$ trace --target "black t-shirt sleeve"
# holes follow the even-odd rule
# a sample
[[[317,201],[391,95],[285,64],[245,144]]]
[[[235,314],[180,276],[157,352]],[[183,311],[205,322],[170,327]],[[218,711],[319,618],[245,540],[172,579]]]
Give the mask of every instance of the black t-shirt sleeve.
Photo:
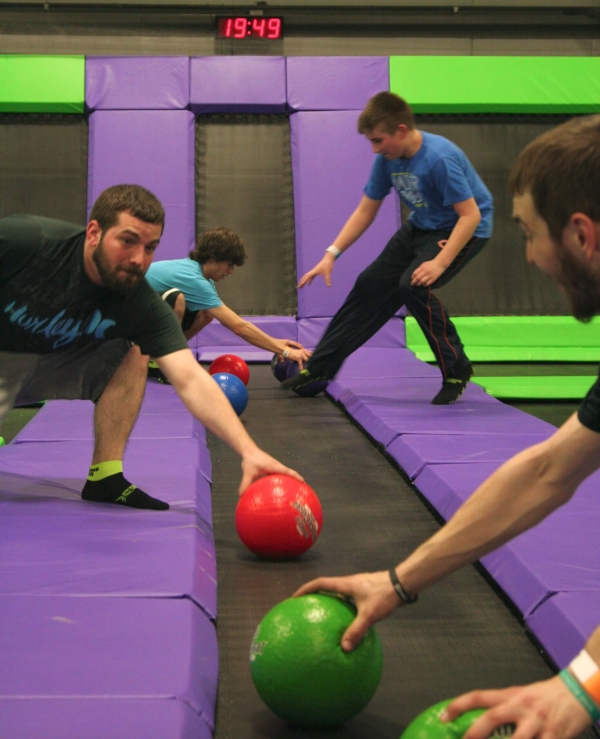
[[[25,215],[15,215],[0,219],[0,283],[5,283],[9,280],[30,262],[32,256],[39,247],[42,235],[40,225],[33,217]]]
[[[589,391],[582,403],[578,411],[578,418],[582,425],[595,432],[600,433],[600,376]]]
[[[142,352],[156,358],[164,356],[173,352],[188,348],[188,343],[184,336],[180,325],[171,307],[164,302],[144,281],[138,292],[135,309],[139,317],[128,332],[126,337],[139,346]]]

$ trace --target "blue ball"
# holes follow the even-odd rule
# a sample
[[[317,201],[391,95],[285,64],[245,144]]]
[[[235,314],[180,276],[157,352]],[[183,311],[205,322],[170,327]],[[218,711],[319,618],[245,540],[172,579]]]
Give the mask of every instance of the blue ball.
[[[236,414],[240,416],[246,408],[248,400],[248,394],[245,384],[236,376],[229,373],[217,373],[212,376],[226,396],[229,400]]]

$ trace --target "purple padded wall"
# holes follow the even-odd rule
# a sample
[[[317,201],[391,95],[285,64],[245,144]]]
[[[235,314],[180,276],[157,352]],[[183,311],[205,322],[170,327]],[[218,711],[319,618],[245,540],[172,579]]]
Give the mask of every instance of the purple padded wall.
[[[189,104],[190,72],[190,61],[188,57],[86,57],[86,108],[93,110],[134,110],[185,109]]]
[[[600,605],[600,590],[595,591],[559,593],[554,595],[545,602],[532,614],[526,619],[526,623],[548,652],[550,656],[560,668],[564,668],[576,656],[599,623]]]
[[[0,698],[30,697],[41,698],[88,697],[125,698],[172,698],[184,701],[213,728],[218,666],[217,644],[215,627],[191,601],[184,599],[29,597],[24,596],[0,596]]]
[[[356,123],[360,110],[335,112],[299,112],[291,116],[291,138],[295,217],[297,274],[299,278],[315,265],[322,258],[325,248],[331,244],[363,196],[363,188],[368,180],[373,159],[368,141],[357,133]],[[399,225],[399,211],[397,197],[393,194],[384,200],[376,220],[362,237],[336,263],[331,287],[327,288],[321,278],[315,279],[311,285],[300,290],[298,297],[298,318],[333,316],[352,287],[357,276],[382,250]]]
[[[211,739],[213,733],[201,717],[183,701],[170,699],[131,699],[127,700],[102,698],[56,699],[29,699],[3,699],[0,714],[0,735],[5,739],[57,739],[83,737],[87,739],[135,739],[158,737],[162,739]]]
[[[287,57],[287,93],[288,105],[294,110],[362,110],[369,99],[378,92],[389,89],[389,59],[385,57]]]
[[[211,113],[283,113],[287,110],[286,95],[285,62],[284,57],[254,56],[212,56],[212,57],[191,58],[190,87],[191,110],[196,114]]]
[[[234,354],[249,362],[271,362],[272,353],[259,348],[242,340],[235,334],[215,320],[197,335],[198,345],[196,352],[199,361],[210,362],[222,355],[228,353]],[[296,319],[291,316],[246,316],[245,319],[259,328],[273,338],[297,341],[298,331]]]
[[[88,213],[99,194],[107,187],[122,183],[142,185],[155,194],[163,204],[166,214],[165,228],[157,254],[162,259],[183,258],[195,245],[195,198],[194,167],[195,157],[194,116],[190,111],[139,111],[97,111],[89,117]]]
[[[370,339],[366,342],[365,347],[378,348],[388,347],[389,348],[401,348],[405,347],[405,338],[404,321],[399,318],[392,318]],[[298,341],[308,348],[311,349],[315,348],[330,322],[330,318],[302,318],[298,320]]]

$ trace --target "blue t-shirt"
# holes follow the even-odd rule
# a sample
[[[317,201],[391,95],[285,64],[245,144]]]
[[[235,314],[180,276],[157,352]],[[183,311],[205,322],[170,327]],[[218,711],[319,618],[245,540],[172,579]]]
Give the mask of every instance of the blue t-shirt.
[[[452,230],[459,218],[452,205],[474,197],[482,217],[474,235],[483,238],[490,238],[493,227],[493,197],[462,150],[446,138],[421,131],[423,138],[422,146],[412,158],[388,160],[381,155],[376,155],[369,180],[363,192],[372,200],[383,200],[393,185],[401,198],[412,211],[409,218],[416,227],[425,230]]]
[[[213,280],[205,278],[199,263],[189,258],[173,260],[166,260],[152,263],[146,275],[146,279],[155,291],[160,292],[173,288],[179,289],[184,295],[187,309],[191,311],[205,310],[219,307],[223,304],[219,297]]]

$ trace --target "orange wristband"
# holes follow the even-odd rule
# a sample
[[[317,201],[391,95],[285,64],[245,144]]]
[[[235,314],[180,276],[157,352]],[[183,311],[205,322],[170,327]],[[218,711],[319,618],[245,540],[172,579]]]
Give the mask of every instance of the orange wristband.
[[[600,706],[600,668],[591,656],[590,656],[585,649],[580,652],[578,656],[572,660],[568,667],[569,670],[582,686],[588,695]]]

